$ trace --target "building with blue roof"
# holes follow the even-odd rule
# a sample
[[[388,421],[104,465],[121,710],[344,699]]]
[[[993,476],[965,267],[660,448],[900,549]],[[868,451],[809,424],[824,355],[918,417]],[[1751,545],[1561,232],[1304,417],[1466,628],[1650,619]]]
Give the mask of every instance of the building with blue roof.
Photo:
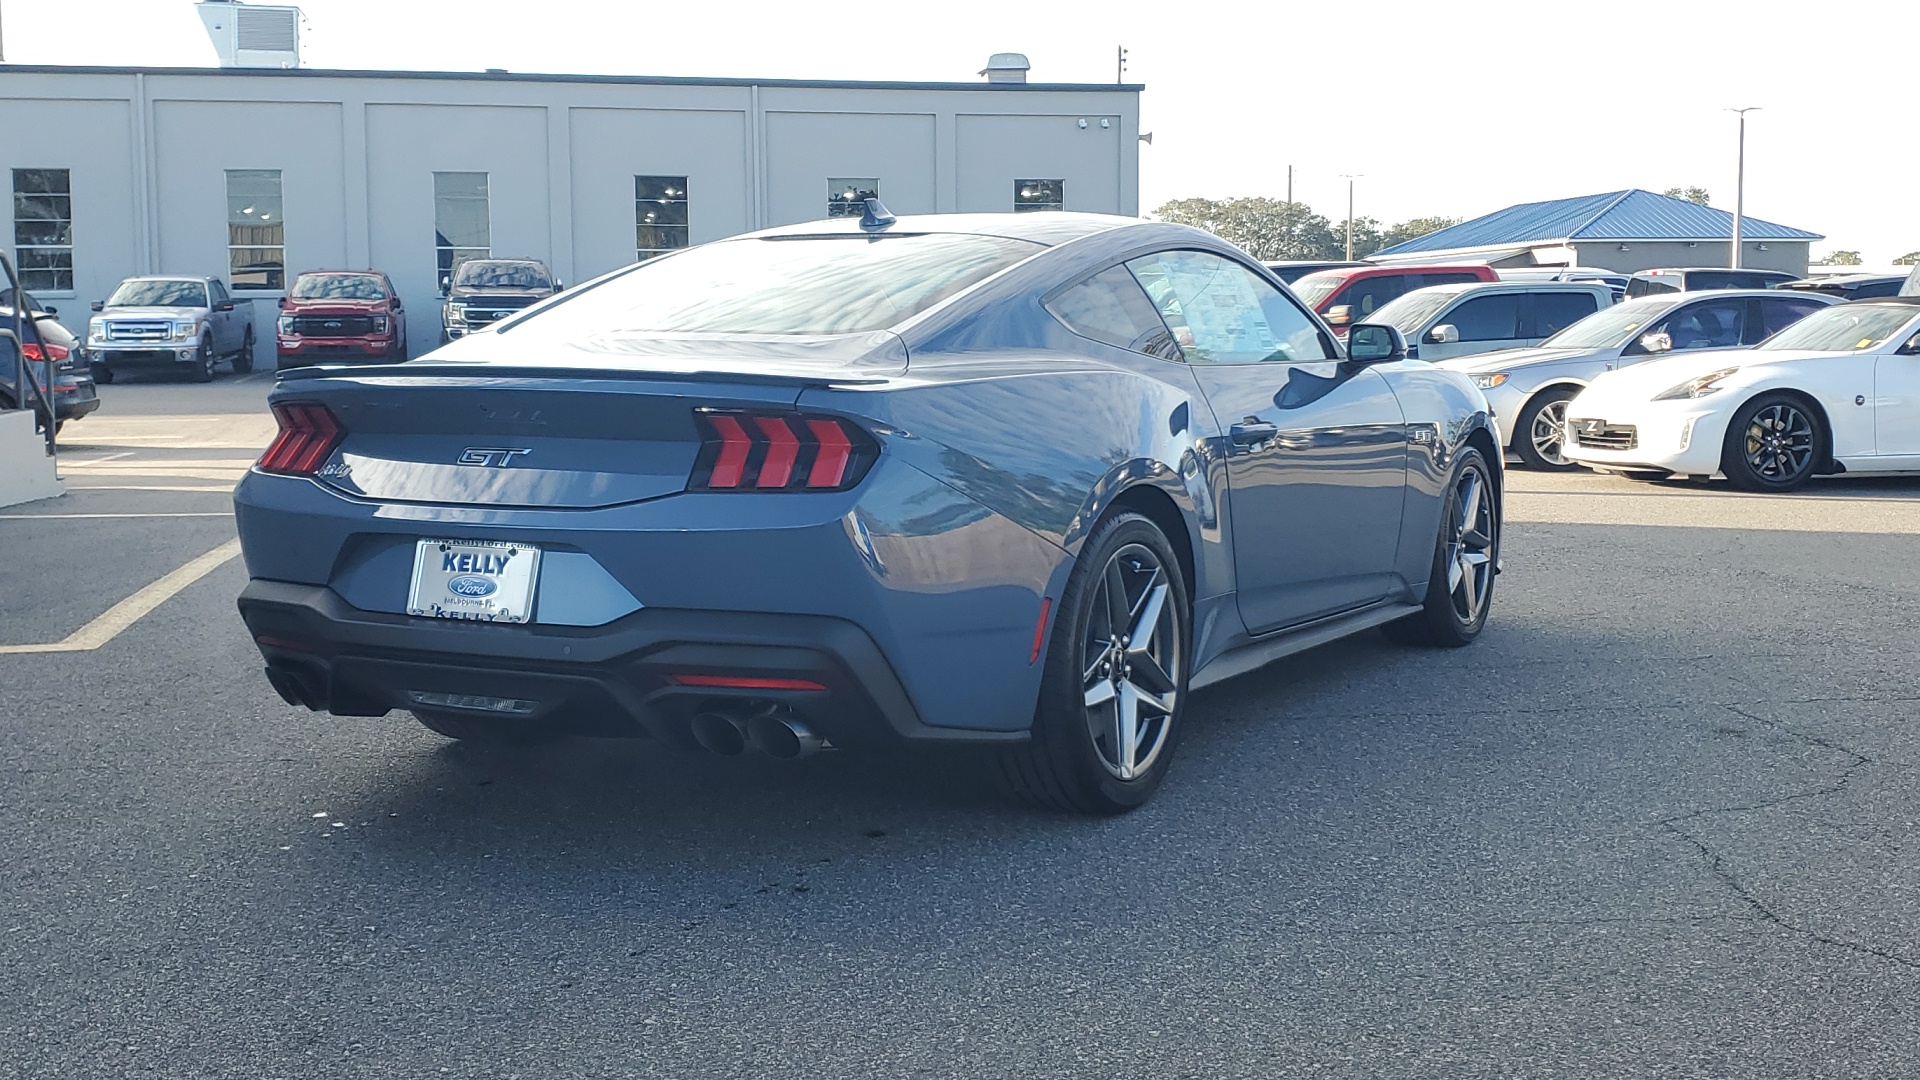
[[[1585,266],[1623,272],[1665,267],[1730,265],[1733,215],[1725,211],[1644,190],[1632,189],[1586,196],[1517,205],[1396,245],[1369,257],[1381,263],[1483,263],[1502,268],[1534,266]],[[1824,239],[1824,235],[1747,216],[1742,219],[1742,266],[1806,275],[1811,241]]]

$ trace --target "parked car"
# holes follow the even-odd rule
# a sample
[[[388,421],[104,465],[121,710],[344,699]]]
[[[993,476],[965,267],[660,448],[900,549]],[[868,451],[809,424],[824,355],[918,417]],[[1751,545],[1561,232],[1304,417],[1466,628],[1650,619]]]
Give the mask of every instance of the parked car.
[[[616,271],[533,312],[405,365],[284,371],[270,401],[282,431],[234,494],[250,581],[238,603],[277,690],[290,702],[347,716],[409,710],[430,729],[453,737],[533,742],[581,731],[792,757],[822,746],[950,745],[999,751],[1018,791],[1043,804],[1108,814],[1141,805],[1165,776],[1190,690],[1376,624],[1404,640],[1464,645],[1485,625],[1498,564],[1502,471],[1484,400],[1463,375],[1405,361],[1390,327],[1357,327],[1347,350],[1255,260],[1189,226],[1096,215],[964,215],[894,218],[872,199],[864,216],[787,226],[682,250]]]
[[[1897,295],[1904,297],[1911,296],[1920,296],[1920,263],[1913,268]]]
[[[297,275],[280,305],[277,323],[277,355],[280,367],[357,357],[401,361],[408,359],[409,351],[403,302],[386,274],[375,271],[305,271]]]
[[[1522,267],[1518,268],[1503,268],[1495,271],[1502,281],[1536,281],[1594,283],[1605,284],[1613,292],[1615,303],[1624,298],[1630,275],[1598,268],[1580,267]]]
[[[561,287],[553,278],[543,262],[529,259],[471,259],[461,264],[452,276],[442,282],[443,310],[442,343],[488,328],[494,323],[558,292]]]
[[[1625,294],[1630,299],[1665,293],[1727,289],[1748,289],[1771,288],[1796,280],[1796,275],[1777,271],[1707,267],[1703,268],[1664,268],[1641,271],[1631,275]]]
[[[1291,284],[1303,276],[1325,270],[1368,266],[1373,265],[1365,262],[1353,261],[1280,260],[1267,262],[1263,264],[1284,282]]]
[[[1752,348],[1676,355],[1602,375],[1568,404],[1566,457],[1581,464],[1640,478],[1723,475],[1743,491],[1776,492],[1792,490],[1816,475],[1920,471],[1920,299],[1886,298],[1831,305],[1809,315]]]
[[[219,361],[226,358],[235,373],[251,372],[255,339],[250,300],[233,300],[221,279],[211,277],[156,275],[129,278],[121,282],[105,302],[95,302],[88,329],[87,354],[93,375],[100,383],[111,383],[120,371],[143,369],[180,372],[197,382],[212,381]]]
[[[1881,298],[1898,295],[1907,279],[1905,275],[1846,274],[1792,281],[1776,286],[1782,290],[1825,293],[1846,300]]]
[[[18,330],[18,355],[28,361],[28,370],[34,386],[45,392],[47,384],[45,362],[50,358],[53,364],[52,392],[56,430],[67,421],[79,419],[99,409],[100,402],[95,381],[86,370],[77,338],[57,320],[57,309],[43,305],[29,293],[0,286],[0,328],[11,334]],[[23,395],[16,363],[0,363],[0,409],[13,409],[37,398],[33,394]],[[17,295],[25,298],[24,317],[17,318],[14,305]],[[44,406],[36,406],[43,425],[45,418]]]
[[[1407,339],[1409,356],[1432,361],[1534,345],[1613,303],[1612,293],[1605,285],[1549,282],[1497,282],[1431,286],[1405,294],[1377,311],[1369,321],[1392,326]]]
[[[1774,290],[1724,290],[1705,293],[1660,295],[1626,301],[1581,320],[1533,348],[1507,350],[1441,362],[1442,366],[1465,373],[1483,390],[1493,410],[1506,448],[1532,469],[1578,469],[1562,452],[1566,403],[1602,373],[1679,352],[1750,345],[1839,300],[1828,295],[1784,293]]]
[[[1392,300],[1418,288],[1443,284],[1498,281],[1495,273],[1489,266],[1367,266],[1323,271],[1303,276],[1291,284],[1295,293],[1332,326],[1336,334],[1344,337],[1348,325],[1372,320],[1373,314]]]

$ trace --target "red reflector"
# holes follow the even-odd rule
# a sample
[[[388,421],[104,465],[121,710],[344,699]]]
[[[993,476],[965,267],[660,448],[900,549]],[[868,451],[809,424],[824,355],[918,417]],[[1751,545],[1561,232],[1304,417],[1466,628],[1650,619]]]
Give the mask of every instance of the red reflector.
[[[813,419],[806,422],[819,446],[819,451],[808,477],[806,486],[814,488],[833,488],[841,485],[851,459],[852,443],[839,423],[824,419]]]
[[[259,645],[270,648],[307,653],[312,653],[317,651],[313,646],[303,643],[266,635],[256,635],[255,640]]]
[[[709,414],[708,419],[721,436],[722,449],[713,467],[707,486],[713,488],[737,488],[741,482],[745,466],[752,444],[750,437],[734,417],[726,414]]]
[[[755,423],[769,440],[769,449],[760,470],[757,486],[761,488],[784,488],[790,482],[800,443],[784,418],[763,416],[755,418]]]
[[[275,403],[272,408],[281,428],[278,434],[257,464],[263,471],[291,475],[313,475],[338,445],[345,433],[324,405],[308,402]]]
[[[737,689],[768,690],[819,691],[827,689],[824,685],[812,680],[710,675],[677,674],[668,676],[670,682],[681,686]]]
[[[1033,640],[1029,663],[1031,665],[1037,661],[1040,655],[1050,612],[1051,602],[1050,597],[1043,600]]]

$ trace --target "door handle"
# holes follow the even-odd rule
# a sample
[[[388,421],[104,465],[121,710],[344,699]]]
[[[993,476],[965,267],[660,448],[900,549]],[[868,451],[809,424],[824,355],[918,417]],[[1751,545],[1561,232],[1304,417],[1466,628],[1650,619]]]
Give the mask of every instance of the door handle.
[[[1277,436],[1278,430],[1274,424],[1254,420],[1232,424],[1229,430],[1229,437],[1234,446],[1253,447],[1270,441]]]

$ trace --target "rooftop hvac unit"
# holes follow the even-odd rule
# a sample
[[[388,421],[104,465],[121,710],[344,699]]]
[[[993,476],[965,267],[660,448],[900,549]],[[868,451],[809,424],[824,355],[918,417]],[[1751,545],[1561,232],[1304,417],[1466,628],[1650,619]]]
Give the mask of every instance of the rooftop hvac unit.
[[[270,68],[296,68],[300,66],[298,34],[301,9],[296,7],[245,4],[237,0],[199,0],[198,9],[223,67]]]

